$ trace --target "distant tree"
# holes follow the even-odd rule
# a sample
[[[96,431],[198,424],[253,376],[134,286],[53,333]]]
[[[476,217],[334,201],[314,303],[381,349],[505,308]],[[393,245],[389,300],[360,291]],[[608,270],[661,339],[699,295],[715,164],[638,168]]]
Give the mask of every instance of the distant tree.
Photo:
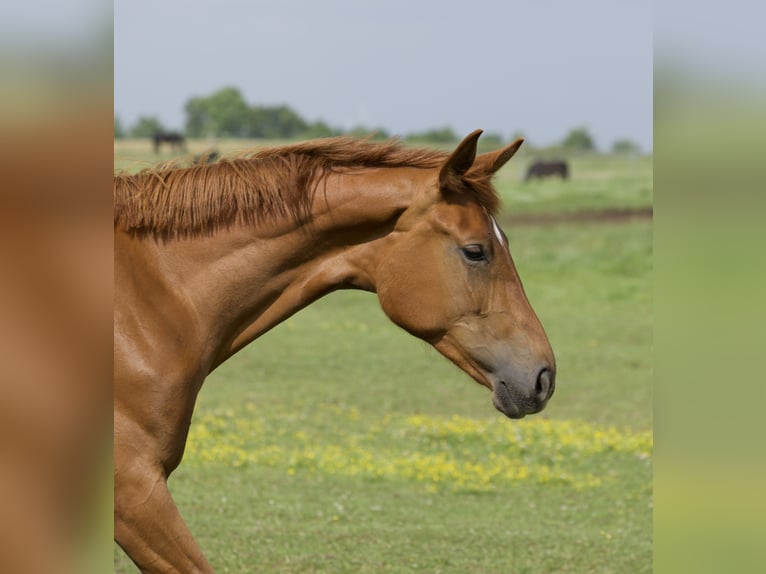
[[[619,139],[614,142],[612,146],[612,152],[616,154],[622,154],[627,155],[640,153],[640,146],[634,142],[630,140],[626,139]]]
[[[293,138],[305,132],[308,128],[309,124],[296,112],[286,105],[282,105],[270,109],[274,116],[278,127],[278,131],[282,137],[289,138]]]
[[[248,137],[257,138],[270,138],[279,137],[275,135],[277,126],[273,116],[266,107],[258,106],[253,106],[248,111],[248,117],[246,125]]]
[[[458,137],[452,128],[446,126],[442,128],[429,130],[421,132],[410,133],[405,139],[412,142],[433,143],[454,143],[458,141]]]
[[[281,139],[302,137],[312,126],[287,105],[269,106],[249,106],[237,88],[229,86],[221,89],[208,96],[190,98],[185,105],[187,134],[192,137],[217,136]],[[316,132],[325,135],[331,129],[325,124],[314,126]]]
[[[581,151],[591,151],[595,150],[595,145],[593,139],[588,131],[585,127],[581,127],[572,129],[564,139],[561,145],[565,148]]]
[[[320,120],[308,126],[305,132],[300,136],[306,139],[323,138],[335,136],[341,134],[340,130],[331,127],[327,124]]]
[[[164,131],[164,127],[159,120],[159,119],[153,116],[140,116],[135,125],[131,128],[130,133],[131,137],[138,138],[143,138],[152,137],[156,132]]]
[[[206,98],[199,97],[195,97],[188,100],[185,105],[186,121],[186,132],[189,137],[202,137],[215,134],[215,128],[209,115],[206,102]]]
[[[187,134],[193,137],[200,137],[208,135],[236,137],[246,136],[248,130],[249,108],[238,88],[227,86],[206,97],[197,97],[189,99],[185,105]]]
[[[240,91],[234,87],[224,87],[206,99],[207,112],[214,126],[214,134],[218,136],[242,136],[246,135],[249,108]]]
[[[124,137],[125,135],[124,129],[121,120],[115,113],[114,118],[114,139],[119,139]]]
[[[275,139],[280,138],[288,139],[302,136],[309,128],[309,124],[298,114],[286,105],[268,107],[264,106],[255,106],[248,109],[247,132],[248,137]]]

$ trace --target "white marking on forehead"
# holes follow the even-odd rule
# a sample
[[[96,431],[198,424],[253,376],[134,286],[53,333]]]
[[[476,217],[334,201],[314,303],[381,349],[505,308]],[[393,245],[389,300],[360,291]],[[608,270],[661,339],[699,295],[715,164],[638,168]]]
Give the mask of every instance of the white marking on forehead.
[[[492,222],[494,232],[499,242],[502,246],[505,246],[505,241],[504,243],[503,235],[495,219],[491,214],[490,218]]]

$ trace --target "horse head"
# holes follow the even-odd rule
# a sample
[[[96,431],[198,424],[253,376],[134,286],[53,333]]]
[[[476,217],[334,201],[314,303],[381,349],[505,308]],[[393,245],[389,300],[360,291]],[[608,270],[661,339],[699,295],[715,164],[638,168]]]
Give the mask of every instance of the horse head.
[[[424,189],[401,215],[378,259],[377,292],[382,308],[391,320],[412,334],[426,341],[478,382],[491,390],[495,407],[510,418],[520,418],[543,409],[553,393],[555,385],[555,358],[546,334],[527,298],[510,252],[507,239],[494,217],[497,199],[490,179],[515,153],[524,140],[519,139],[499,151],[477,155],[478,130],[465,138],[439,168],[430,171],[420,184]]]

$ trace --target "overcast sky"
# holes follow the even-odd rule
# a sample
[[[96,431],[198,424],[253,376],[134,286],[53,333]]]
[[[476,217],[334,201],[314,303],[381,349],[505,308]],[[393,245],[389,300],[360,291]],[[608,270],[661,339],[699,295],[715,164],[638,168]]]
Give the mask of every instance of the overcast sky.
[[[125,126],[131,126],[140,115],[155,115],[169,128],[184,128],[184,103],[192,96],[207,95],[228,84],[240,88],[249,105],[287,104],[309,121],[322,120],[336,127],[381,127],[397,135],[450,125],[462,136],[479,127],[508,138],[513,132],[522,131],[534,146],[559,142],[572,127],[587,126],[600,149],[608,149],[616,138],[630,138],[646,150],[652,149],[652,20],[649,0],[335,0],[122,0],[115,3],[115,111]]]

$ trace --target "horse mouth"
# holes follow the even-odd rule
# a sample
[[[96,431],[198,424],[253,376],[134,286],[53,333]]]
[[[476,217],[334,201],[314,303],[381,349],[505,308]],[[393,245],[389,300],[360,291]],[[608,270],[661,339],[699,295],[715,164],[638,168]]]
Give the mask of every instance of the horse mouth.
[[[546,403],[539,404],[519,396],[509,384],[501,380],[494,384],[492,396],[492,403],[496,409],[511,419],[520,419],[529,414],[534,414],[541,411]]]
[[[493,406],[500,412],[512,419],[520,419],[528,415],[540,412],[545,406],[553,391],[553,385],[551,381],[549,390],[545,388],[534,385],[532,389],[525,389],[526,385],[521,382],[528,376],[525,369],[519,369],[507,368],[499,369],[489,361],[485,361],[461,351],[460,346],[454,343],[447,335],[435,341],[429,341],[437,350],[454,363],[481,385],[491,390]]]
[[[511,393],[507,385],[504,381],[498,381],[494,386],[492,396],[492,402],[494,407],[509,418],[514,419],[521,419],[527,414],[520,410],[511,397]]]

